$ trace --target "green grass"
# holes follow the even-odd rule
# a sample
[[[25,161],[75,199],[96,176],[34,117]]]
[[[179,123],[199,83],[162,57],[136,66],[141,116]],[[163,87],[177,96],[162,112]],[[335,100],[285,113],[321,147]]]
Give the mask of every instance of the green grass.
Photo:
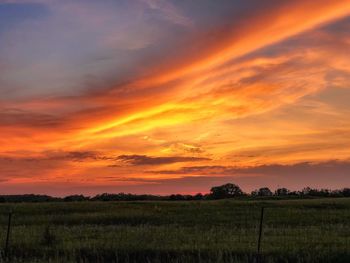
[[[0,204],[0,246],[2,253],[6,236],[7,216],[9,210],[14,210],[9,255],[9,262],[180,262],[255,262],[261,206],[266,207],[262,243],[262,252],[263,262],[350,262],[350,198],[335,199],[238,201],[234,200],[179,202],[105,202]]]

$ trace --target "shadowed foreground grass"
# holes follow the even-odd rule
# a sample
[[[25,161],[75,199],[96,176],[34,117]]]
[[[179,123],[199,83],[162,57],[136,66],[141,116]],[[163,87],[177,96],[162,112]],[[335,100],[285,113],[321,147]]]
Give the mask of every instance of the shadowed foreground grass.
[[[8,262],[15,262],[186,262],[255,262],[260,212],[262,206],[266,207],[262,243],[262,262],[350,262],[350,198],[332,199],[261,201],[238,201],[234,200],[179,202],[100,202],[17,204],[0,204],[0,219],[1,229],[0,236],[2,255],[6,236],[7,214],[10,209],[14,210]]]

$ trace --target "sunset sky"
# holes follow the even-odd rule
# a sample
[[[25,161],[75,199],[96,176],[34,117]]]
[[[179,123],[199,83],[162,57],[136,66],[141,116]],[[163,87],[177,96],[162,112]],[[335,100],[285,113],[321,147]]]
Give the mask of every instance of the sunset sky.
[[[159,194],[208,192],[211,186],[229,182],[238,183],[246,192],[264,186],[297,189],[307,186],[332,189],[350,187],[350,0],[123,0],[0,0],[0,194],[15,194],[32,193],[56,195],[81,194],[92,195],[105,192],[123,192]]]

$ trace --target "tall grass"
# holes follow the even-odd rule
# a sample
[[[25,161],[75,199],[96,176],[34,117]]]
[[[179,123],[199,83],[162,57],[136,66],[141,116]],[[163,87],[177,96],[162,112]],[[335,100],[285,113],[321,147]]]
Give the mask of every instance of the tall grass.
[[[238,201],[232,200],[180,202],[90,202],[68,203],[8,204],[0,204],[0,242],[5,241],[7,220],[7,213],[10,209],[14,210],[13,222],[8,261],[15,262],[207,262],[255,262],[256,255],[260,210],[262,206],[266,207],[264,222],[262,244],[262,258],[264,262],[350,262],[350,199],[337,199],[260,201]]]

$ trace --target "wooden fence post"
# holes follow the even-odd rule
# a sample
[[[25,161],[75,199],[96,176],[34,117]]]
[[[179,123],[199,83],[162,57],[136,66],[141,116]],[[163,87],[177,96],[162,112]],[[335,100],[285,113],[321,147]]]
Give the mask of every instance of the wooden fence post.
[[[258,243],[257,252],[257,263],[260,263],[261,261],[261,246],[262,234],[263,226],[264,210],[266,208],[262,207],[261,210],[260,222],[259,229]]]
[[[6,258],[8,254],[9,245],[10,237],[11,227],[12,211],[10,211],[8,217],[8,223],[7,232],[6,239],[5,248],[4,252]]]

